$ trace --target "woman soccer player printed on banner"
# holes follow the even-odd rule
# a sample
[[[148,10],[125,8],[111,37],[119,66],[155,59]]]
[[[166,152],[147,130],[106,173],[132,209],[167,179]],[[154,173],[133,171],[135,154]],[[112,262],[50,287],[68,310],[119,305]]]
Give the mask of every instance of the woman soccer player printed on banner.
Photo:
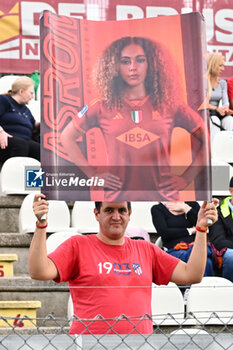
[[[204,123],[200,115],[187,105],[182,99],[178,72],[174,62],[165,48],[160,44],[142,37],[124,37],[115,41],[105,49],[98,61],[95,70],[95,82],[101,94],[101,98],[91,102],[86,112],[68,124],[62,132],[61,139],[63,145],[72,161],[90,178],[98,174],[105,180],[105,200],[113,201],[132,200],[177,200],[179,192],[184,189],[197,176],[207,158],[206,153],[206,140],[207,136]],[[184,171],[181,176],[171,175],[170,166],[171,138],[174,127],[180,127],[186,130],[199,141],[192,163]],[[76,141],[78,137],[82,136],[89,130],[96,127],[101,130],[106,147],[107,159],[107,169],[104,162],[97,167],[92,167],[81,151]]]

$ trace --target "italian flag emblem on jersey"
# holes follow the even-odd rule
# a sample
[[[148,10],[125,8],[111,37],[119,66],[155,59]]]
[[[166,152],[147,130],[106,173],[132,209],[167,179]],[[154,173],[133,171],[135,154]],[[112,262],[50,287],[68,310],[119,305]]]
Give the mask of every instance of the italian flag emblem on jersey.
[[[132,120],[136,123],[137,123],[141,122],[142,118],[142,112],[141,110],[139,111],[132,111]]]

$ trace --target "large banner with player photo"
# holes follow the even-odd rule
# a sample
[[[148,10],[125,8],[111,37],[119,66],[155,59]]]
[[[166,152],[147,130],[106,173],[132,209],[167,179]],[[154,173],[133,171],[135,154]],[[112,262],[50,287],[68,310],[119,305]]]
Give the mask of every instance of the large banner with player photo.
[[[210,198],[210,158],[208,124],[205,102],[207,93],[206,72],[206,53],[205,26],[202,16],[198,13],[143,19],[115,21],[92,21],[57,15],[46,10],[40,20],[41,54],[40,61],[42,101],[42,150],[41,159],[43,171],[45,171],[43,191],[49,199],[77,200],[134,201],[201,200]]]

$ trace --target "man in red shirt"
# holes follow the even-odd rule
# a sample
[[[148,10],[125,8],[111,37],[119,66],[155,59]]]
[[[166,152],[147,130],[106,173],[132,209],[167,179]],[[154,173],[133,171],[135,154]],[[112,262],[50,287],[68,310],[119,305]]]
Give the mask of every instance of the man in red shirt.
[[[46,247],[46,233],[47,219],[41,221],[41,216],[48,213],[48,203],[43,194],[36,194],[33,206],[37,219],[35,232],[31,244],[29,254],[29,273],[32,278],[40,280],[54,280],[58,282],[68,281],[74,306],[74,313],[80,320],[74,319],[71,327],[70,334],[104,334],[108,333],[129,334],[133,333],[150,334],[153,330],[151,318],[151,287],[153,282],[159,285],[166,284],[170,281],[180,284],[190,284],[200,282],[204,273],[206,261],[206,234],[209,218],[214,223],[217,219],[216,205],[219,201],[214,199],[211,203],[204,202],[198,214],[195,243],[189,260],[187,264],[163,251],[152,243],[145,241],[132,240],[124,235],[128,223],[130,219],[131,209],[130,202],[96,202],[94,213],[99,224],[99,232],[95,235],[77,235],[70,238],[63,243],[53,252],[47,256]]]

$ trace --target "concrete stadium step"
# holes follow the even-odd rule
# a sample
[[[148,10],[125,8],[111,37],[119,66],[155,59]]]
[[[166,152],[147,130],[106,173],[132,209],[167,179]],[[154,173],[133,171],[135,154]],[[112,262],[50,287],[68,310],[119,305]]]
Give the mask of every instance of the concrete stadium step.
[[[25,196],[21,195],[23,196],[0,196],[0,232],[17,232],[19,231],[18,226],[18,216],[20,207]]]
[[[0,277],[0,300],[6,301],[22,301],[35,300],[41,302],[41,308],[37,312],[37,318],[45,318],[50,314],[58,318],[67,318],[67,309],[69,294],[69,288],[67,283],[62,283],[58,284],[53,281],[39,281],[33,280],[27,275],[19,275],[21,276],[7,277]],[[46,323],[46,326],[53,326],[55,322],[50,322]],[[43,322],[42,320],[37,324],[41,325]]]
[[[45,327],[47,326],[42,326],[38,327],[37,331],[34,329],[30,327],[28,328],[26,327],[17,329],[17,335],[21,336],[22,335],[27,335],[25,336],[31,335],[33,335],[32,336],[37,334],[44,335],[48,335],[52,334],[53,335],[57,335],[61,334],[61,328],[54,322],[53,326],[51,326]],[[12,335],[12,329],[7,328],[3,327],[0,327],[0,335]],[[70,327],[71,326],[63,326],[62,329],[63,332],[64,330],[64,333],[68,334]],[[55,350],[55,349],[56,348],[52,349]]]
[[[29,247],[32,238],[32,234],[23,234],[16,232],[17,233],[7,232],[2,232],[1,234],[0,247]]]
[[[28,252],[30,243],[32,238],[31,234],[9,233],[0,233],[1,237],[0,244],[0,254],[16,254],[18,258],[18,261],[14,263],[14,273],[15,275],[22,274],[26,274],[28,271]]]

